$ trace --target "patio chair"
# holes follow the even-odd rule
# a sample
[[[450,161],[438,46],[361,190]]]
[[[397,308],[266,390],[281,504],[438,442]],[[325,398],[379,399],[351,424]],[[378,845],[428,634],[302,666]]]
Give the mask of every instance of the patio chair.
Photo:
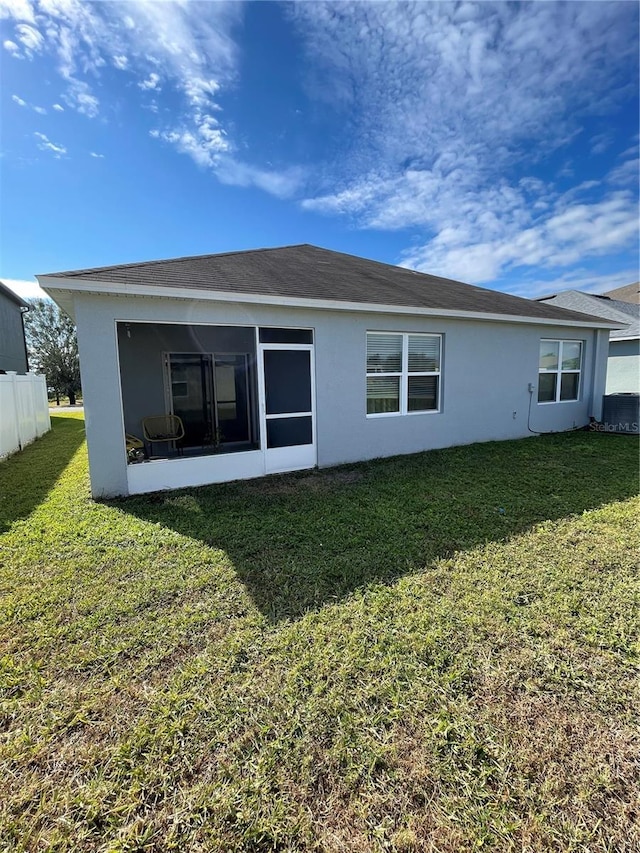
[[[151,451],[150,456],[153,451],[153,444],[157,443],[172,442],[176,442],[183,438],[185,434],[184,426],[180,417],[176,415],[165,415],[148,416],[141,420],[144,437],[148,443]],[[178,448],[179,452],[182,452],[182,448]]]

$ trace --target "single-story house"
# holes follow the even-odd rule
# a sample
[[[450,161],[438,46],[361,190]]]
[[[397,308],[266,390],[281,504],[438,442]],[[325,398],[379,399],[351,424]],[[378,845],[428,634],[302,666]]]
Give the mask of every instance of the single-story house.
[[[219,482],[483,441],[520,438],[535,432],[560,431],[585,425],[591,416],[599,419],[605,382],[610,321],[494,291],[308,245],[295,246],[156,261],[39,275],[39,284],[77,323],[93,496],[114,496]],[[151,444],[145,462],[126,452],[127,434],[143,439],[146,417],[177,415],[185,431],[180,440]]]
[[[614,321],[618,324],[618,328],[610,332],[607,369],[606,394],[623,393],[640,393],[640,306],[637,302],[615,299],[608,294],[598,295],[572,290],[567,290],[551,296],[541,297],[538,301]],[[638,285],[630,285],[619,290],[632,295],[631,291]]]
[[[23,321],[23,316],[29,309],[28,304],[0,281],[0,372],[14,371],[19,374],[26,374],[28,370],[28,360]]]

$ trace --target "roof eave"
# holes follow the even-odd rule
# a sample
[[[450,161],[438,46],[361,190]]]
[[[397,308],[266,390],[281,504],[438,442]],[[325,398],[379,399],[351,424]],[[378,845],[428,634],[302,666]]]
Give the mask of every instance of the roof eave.
[[[60,278],[48,275],[36,275],[40,287],[51,296],[53,292],[70,292],[125,296],[171,298],[204,301],[273,305],[321,310],[354,311],[370,313],[407,314],[422,316],[436,316],[454,319],[470,319],[502,322],[587,328],[618,329],[621,325],[596,318],[580,320],[573,318],[552,318],[450,309],[394,305],[282,296],[173,287],[106,282],[99,282],[78,278]]]
[[[22,309],[29,310],[29,304],[19,296],[12,290],[6,285],[0,281],[0,292],[4,294]]]

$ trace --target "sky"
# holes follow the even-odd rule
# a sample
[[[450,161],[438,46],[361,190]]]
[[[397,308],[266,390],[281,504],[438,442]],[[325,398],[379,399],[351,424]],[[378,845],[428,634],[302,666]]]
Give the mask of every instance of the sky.
[[[637,2],[281,3],[48,0],[0,0],[0,278],[25,297],[37,295],[33,274],[154,259],[301,243],[314,244],[532,298],[570,288],[600,292],[638,280],[639,90],[638,6]]]

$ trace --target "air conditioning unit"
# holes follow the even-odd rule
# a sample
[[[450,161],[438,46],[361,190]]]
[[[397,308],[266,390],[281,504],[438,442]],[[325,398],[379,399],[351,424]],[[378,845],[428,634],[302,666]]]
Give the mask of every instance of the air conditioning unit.
[[[602,418],[604,429],[608,432],[639,434],[640,412],[640,393],[616,393],[603,396],[603,414]]]

